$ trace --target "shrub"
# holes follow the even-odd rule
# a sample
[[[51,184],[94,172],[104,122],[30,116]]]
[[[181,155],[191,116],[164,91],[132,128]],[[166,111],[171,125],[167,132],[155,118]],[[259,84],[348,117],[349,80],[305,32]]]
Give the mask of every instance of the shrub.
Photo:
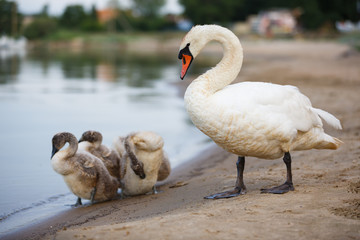
[[[43,38],[56,31],[57,27],[57,24],[55,20],[50,18],[45,17],[43,18],[37,18],[31,23],[25,27],[23,31],[23,35],[28,39],[30,40]]]

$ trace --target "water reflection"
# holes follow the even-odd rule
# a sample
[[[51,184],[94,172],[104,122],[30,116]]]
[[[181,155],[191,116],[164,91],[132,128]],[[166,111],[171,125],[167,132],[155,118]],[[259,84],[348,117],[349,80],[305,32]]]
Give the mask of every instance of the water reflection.
[[[21,58],[22,57],[17,55],[13,55],[11,56],[1,57],[0,60],[0,84],[3,84],[8,83],[15,80],[14,77],[18,74],[20,66]]]
[[[65,79],[90,79],[111,82],[123,82],[125,85],[133,87],[147,87],[151,86],[153,82],[161,78],[161,69],[174,65],[176,58],[173,56],[158,56],[154,55],[148,56],[141,56],[120,51],[116,52],[104,51],[105,52],[93,51],[87,51],[82,53],[56,52],[49,52],[47,49],[38,54],[31,54],[31,59],[40,62],[45,74],[48,70],[49,65],[49,61],[59,63]]]
[[[70,131],[78,137],[85,131],[91,129],[100,131],[104,137],[104,144],[111,145],[114,138],[136,130],[152,130],[164,137],[165,149],[169,154],[173,167],[179,164],[207,146],[209,140],[192,125],[184,108],[182,99],[177,96],[177,91],[170,82],[179,81],[180,64],[175,56],[145,56],[109,51],[101,52],[91,51],[73,53],[64,51],[43,51],[30,52],[23,58],[14,56],[10,58],[0,60],[0,108],[1,112],[0,137],[0,183],[0,225],[1,223],[0,235],[19,226],[27,224],[35,219],[51,215],[56,211],[67,209],[71,196],[61,177],[52,170],[50,163],[51,139],[54,134],[61,131]],[[193,72],[202,71],[202,66],[198,64],[199,69],[192,69]],[[46,201],[53,198],[57,196],[55,201]],[[31,218],[23,216],[31,213]]]

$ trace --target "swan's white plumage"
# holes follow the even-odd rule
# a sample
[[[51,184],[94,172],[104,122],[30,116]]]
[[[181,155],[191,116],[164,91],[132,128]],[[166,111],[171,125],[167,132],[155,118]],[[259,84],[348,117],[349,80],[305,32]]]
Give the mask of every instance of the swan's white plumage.
[[[339,118],[338,120],[336,117],[329,113],[321,109],[315,108],[311,109],[314,111],[330,125],[336,129],[337,129],[341,130],[342,128]]]
[[[340,121],[331,114],[319,109],[312,107],[310,100],[295,87],[287,85],[286,86],[261,82],[245,82],[229,85],[234,80],[241,68],[243,56],[242,48],[239,40],[230,30],[214,25],[195,26],[184,38],[181,44],[180,50],[190,43],[189,48],[194,58],[209,41],[214,40],[219,42],[223,45],[224,57],[216,66],[194,80],[187,89],[184,97],[187,110],[194,124],[203,132],[215,141],[218,145],[231,152],[240,156],[251,156],[269,159],[281,157],[286,152],[294,150],[305,150],[314,148],[321,149],[336,149],[342,142],[324,133],[320,116],[333,127],[341,129]]]

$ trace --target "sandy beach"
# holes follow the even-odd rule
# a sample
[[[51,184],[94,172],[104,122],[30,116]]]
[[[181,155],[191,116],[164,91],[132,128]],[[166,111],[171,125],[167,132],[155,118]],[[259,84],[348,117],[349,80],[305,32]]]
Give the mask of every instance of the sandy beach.
[[[244,65],[236,81],[262,81],[296,86],[311,99],[313,106],[330,112],[341,120],[343,128],[342,132],[323,125],[327,133],[342,140],[344,144],[337,150],[315,150],[292,153],[292,166],[295,191],[280,195],[261,194],[259,189],[277,185],[285,181],[286,170],[282,158],[272,161],[254,158],[246,158],[244,180],[248,191],[246,195],[224,200],[204,200],[203,196],[233,188],[235,181],[237,156],[228,153],[215,145],[208,149],[174,170],[167,180],[158,184],[160,193],[115,200],[83,207],[72,208],[43,222],[28,227],[6,236],[2,239],[203,239],[360,239],[360,67],[360,53],[353,50],[348,46],[333,42],[321,41],[311,42],[299,40],[250,41],[246,40],[242,42],[244,49]],[[205,59],[209,54],[221,56],[221,48],[216,44],[211,44],[200,57]],[[190,76],[176,84],[182,97],[186,87],[195,76]]]

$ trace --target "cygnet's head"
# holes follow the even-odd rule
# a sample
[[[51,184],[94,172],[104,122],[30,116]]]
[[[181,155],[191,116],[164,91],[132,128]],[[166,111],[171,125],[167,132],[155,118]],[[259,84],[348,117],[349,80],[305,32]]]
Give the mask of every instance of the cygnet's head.
[[[79,143],[85,141],[92,143],[93,143],[97,146],[100,146],[103,138],[101,133],[96,131],[88,131],[84,132],[79,140]]]
[[[71,141],[76,142],[76,137],[72,134],[68,132],[61,132],[56,134],[55,134],[52,139],[52,151],[51,158],[62,148],[63,148],[66,143]]]
[[[134,145],[138,150],[151,151],[155,151],[163,147],[164,146],[164,142],[161,136],[153,132],[147,131],[143,131],[132,134],[131,139]]]

